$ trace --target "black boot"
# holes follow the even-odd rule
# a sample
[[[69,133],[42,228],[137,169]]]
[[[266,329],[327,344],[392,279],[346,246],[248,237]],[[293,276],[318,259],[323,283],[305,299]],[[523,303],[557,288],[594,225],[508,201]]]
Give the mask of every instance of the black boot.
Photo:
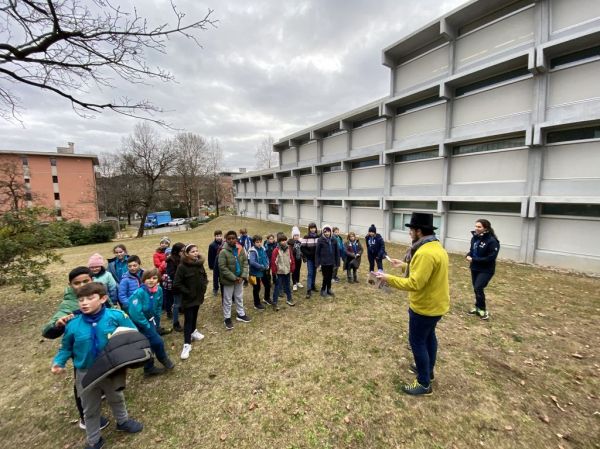
[[[178,321],[173,324],[173,330],[177,332],[182,332],[183,330],[183,328],[179,322]]]
[[[163,359],[159,359],[159,361],[166,369],[170,370],[174,368],[175,366],[175,365],[168,356],[167,357]]]
[[[147,377],[164,374],[165,373],[165,369],[153,365],[149,367],[144,367],[144,376]]]
[[[351,271],[348,271],[347,274],[347,281],[348,283],[352,283],[353,281],[353,277]]]

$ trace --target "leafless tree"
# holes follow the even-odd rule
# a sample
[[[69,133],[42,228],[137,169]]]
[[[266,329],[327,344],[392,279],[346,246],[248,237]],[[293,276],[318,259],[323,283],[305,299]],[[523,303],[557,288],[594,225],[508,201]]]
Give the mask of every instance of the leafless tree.
[[[138,238],[143,236],[146,217],[153,206],[156,195],[164,188],[161,184],[161,178],[168,174],[174,166],[176,161],[176,152],[171,142],[164,140],[151,126],[148,122],[137,123],[132,134],[124,140],[124,146],[122,155],[124,170],[132,175],[132,181],[136,182],[140,190],[138,198],[141,220],[137,235]]]
[[[10,206],[6,208],[4,206],[3,209],[9,209],[15,212],[24,207],[27,195],[27,191],[24,180],[23,173],[18,164],[14,162],[9,162],[3,165],[0,175],[0,203]]]
[[[172,0],[173,23],[165,22],[153,25],[134,8],[130,11],[107,0],[1,0],[0,8],[0,117],[19,120],[19,100],[15,95],[13,87],[19,84],[25,84],[59,96],[69,101],[76,112],[84,116],[106,110],[111,110],[124,115],[143,118],[160,123],[164,122],[152,118],[152,114],[161,110],[146,100],[132,100],[128,98],[104,102],[95,100],[89,95],[91,83],[101,88],[113,86],[115,76],[131,83],[144,83],[151,79],[173,81],[173,74],[159,67],[151,67],[146,63],[147,53],[152,51],[166,53],[166,42],[177,35],[191,40],[199,46],[198,33],[216,25],[210,9],[203,18],[186,21],[184,13],[179,11]]]
[[[274,139],[270,134],[257,145],[255,154],[256,162],[256,169],[266,169],[278,166],[278,159],[277,155],[273,150]]]
[[[216,214],[219,215],[219,205],[222,192],[220,192],[220,173],[223,162],[223,154],[219,140],[214,138],[209,141],[207,155],[205,181],[206,184],[205,197],[212,198],[216,208]]]
[[[173,145],[176,152],[176,162],[174,168],[174,173],[180,186],[180,191],[186,210],[188,218],[194,214],[194,209],[197,213],[197,206],[199,198],[201,185],[201,179],[207,172],[207,162],[209,158],[208,150],[209,146],[203,137],[192,133],[180,133],[174,138]]]

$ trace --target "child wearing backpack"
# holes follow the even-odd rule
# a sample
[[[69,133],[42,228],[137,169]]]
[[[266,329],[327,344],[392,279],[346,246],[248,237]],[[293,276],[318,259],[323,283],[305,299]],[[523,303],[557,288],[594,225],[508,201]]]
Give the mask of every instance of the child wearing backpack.
[[[262,246],[262,236],[258,235],[253,235],[253,246],[248,252],[249,274],[255,277],[255,282],[253,285],[253,297],[255,310],[264,310],[265,308],[260,299],[260,291],[261,283],[264,285],[265,292],[270,291],[270,287],[265,282],[265,272],[269,270],[269,260],[265,250]]]
[[[81,382],[87,371],[93,364],[97,356],[104,348],[108,342],[109,336],[119,327],[135,328],[134,324],[123,311],[113,308],[106,308],[105,304],[108,298],[105,286],[97,282],[91,282],[76,290],[80,313],[74,316],[69,314],[70,320],[66,324],[65,331],[60,348],[52,363],[51,372],[55,374],[61,374],[65,372],[65,366],[68,359],[72,358],[75,371],[76,388],[81,399],[84,413],[87,442],[85,449],[101,449],[104,445],[104,441],[101,435],[101,399],[104,394],[117,422],[117,430],[132,433],[140,432],[143,428],[142,424],[128,416],[123,393],[117,386],[113,377],[108,377],[99,382],[93,387],[84,392]]]

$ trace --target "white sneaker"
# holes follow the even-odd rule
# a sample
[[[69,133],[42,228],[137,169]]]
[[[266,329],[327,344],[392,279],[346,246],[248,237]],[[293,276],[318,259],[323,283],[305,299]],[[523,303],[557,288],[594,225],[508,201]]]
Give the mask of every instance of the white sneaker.
[[[293,290],[294,292],[298,290],[298,288],[297,284],[294,284],[293,286]]]
[[[183,349],[181,353],[180,358],[183,360],[188,359],[192,348],[191,344],[184,344]]]
[[[303,288],[304,287],[303,284],[302,285],[299,281],[297,284],[298,289],[299,288]]]
[[[204,339],[205,336],[202,334],[196,329],[191,335],[192,342],[193,341],[199,341],[203,339]]]

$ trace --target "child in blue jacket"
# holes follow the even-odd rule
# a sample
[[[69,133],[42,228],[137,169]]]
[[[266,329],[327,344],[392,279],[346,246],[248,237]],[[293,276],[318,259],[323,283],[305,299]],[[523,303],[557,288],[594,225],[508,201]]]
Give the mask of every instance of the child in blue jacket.
[[[123,310],[127,311],[130,296],[142,285],[141,278],[144,271],[141,267],[141,261],[139,257],[135,255],[130,255],[127,262],[128,271],[123,275],[118,287],[118,298],[120,306]]]
[[[52,373],[57,374],[64,373],[66,362],[72,357],[75,369],[76,387],[83,406],[86,426],[87,443],[84,449],[99,449],[103,447],[104,441],[100,433],[101,407],[101,399],[104,394],[117,422],[117,430],[133,433],[137,433],[143,429],[143,424],[131,419],[128,415],[122,390],[118,389],[113,378],[108,377],[99,382],[95,386],[83,391],[81,382],[87,371],[93,364],[96,358],[106,345],[111,334],[119,327],[136,328],[132,322],[125,313],[117,309],[104,307],[108,298],[106,288],[103,284],[96,282],[90,282],[76,291],[79,304],[79,310],[77,315],[70,315],[66,325],[61,347],[54,359],[51,369]]]
[[[383,239],[381,235],[377,233],[376,227],[373,223],[369,228],[366,238],[367,253],[369,264],[369,270],[371,273],[374,269],[375,261],[377,264],[378,271],[383,271],[383,259],[386,255],[385,244]]]
[[[255,276],[256,282],[253,286],[253,291],[254,307],[259,310],[264,310],[265,308],[260,299],[260,290],[261,282],[264,286],[265,294],[265,298],[268,298],[270,293],[270,283],[268,284],[265,280],[265,272],[268,272],[270,264],[266,251],[263,247],[262,236],[254,234],[253,239],[254,246],[248,251],[249,273],[251,276]]]
[[[223,234],[221,230],[214,230],[214,239],[209,246],[208,251],[208,263],[209,269],[213,271],[213,296],[217,297],[219,290],[219,274],[217,257],[220,250],[223,244]]]
[[[158,332],[162,310],[162,289],[159,283],[159,270],[155,268],[145,271],[142,277],[142,286],[137,289],[129,299],[129,303],[128,312],[131,319],[138,329],[149,341],[152,349],[156,357],[163,366],[168,369],[174,368],[174,364],[169,358],[165,350],[164,343]],[[144,376],[150,376],[164,373],[164,369],[154,366],[154,359],[150,359],[144,367]]]

